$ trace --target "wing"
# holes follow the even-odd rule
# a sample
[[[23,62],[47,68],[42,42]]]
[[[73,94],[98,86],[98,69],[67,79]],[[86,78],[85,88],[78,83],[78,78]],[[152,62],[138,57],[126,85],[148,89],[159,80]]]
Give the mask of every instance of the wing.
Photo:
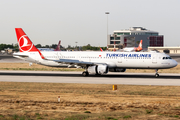
[[[78,65],[76,66],[86,67],[87,65],[90,66],[88,65],[92,66],[90,65],[96,65],[94,63],[90,62],[86,62],[77,60],[69,59],[60,59],[58,60],[51,60],[59,63],[60,63],[72,65]]]
[[[53,61],[60,63],[72,65],[77,65],[78,66],[85,67],[99,64],[107,64],[105,63],[90,62],[87,62],[78,60],[70,59],[61,59],[57,60],[50,60]]]

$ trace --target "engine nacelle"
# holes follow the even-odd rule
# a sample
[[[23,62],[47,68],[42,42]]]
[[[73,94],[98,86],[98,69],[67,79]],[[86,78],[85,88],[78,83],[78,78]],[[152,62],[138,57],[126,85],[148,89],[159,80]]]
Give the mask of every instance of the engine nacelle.
[[[124,68],[113,68],[108,70],[111,72],[125,72],[127,70]]]
[[[89,73],[94,74],[104,74],[108,73],[108,66],[106,65],[97,65],[95,66],[89,66],[87,70]]]

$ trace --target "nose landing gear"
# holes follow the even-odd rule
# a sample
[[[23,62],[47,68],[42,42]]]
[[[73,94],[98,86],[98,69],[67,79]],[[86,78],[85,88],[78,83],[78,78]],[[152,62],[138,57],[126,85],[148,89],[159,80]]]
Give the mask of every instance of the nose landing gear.
[[[156,72],[155,75],[156,78],[159,77],[158,70],[159,69],[155,69]]]

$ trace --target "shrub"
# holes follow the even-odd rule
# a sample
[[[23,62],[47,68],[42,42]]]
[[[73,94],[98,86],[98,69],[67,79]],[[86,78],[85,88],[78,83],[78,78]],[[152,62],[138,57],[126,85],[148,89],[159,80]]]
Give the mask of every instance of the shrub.
[[[153,112],[153,110],[148,110],[147,108],[146,113],[149,114]]]
[[[178,118],[180,116],[176,115],[174,117]]]
[[[112,117],[108,117],[105,119],[112,120],[110,119],[114,120],[118,120]]]
[[[16,120],[18,119],[18,115],[14,114],[16,115],[13,115],[13,119]]]
[[[122,118],[131,118],[131,116],[129,115],[125,116]]]
[[[83,113],[92,113],[90,111],[86,111]]]
[[[38,116],[37,119],[44,119],[42,117]]]
[[[35,113],[35,115],[41,115],[39,113]]]

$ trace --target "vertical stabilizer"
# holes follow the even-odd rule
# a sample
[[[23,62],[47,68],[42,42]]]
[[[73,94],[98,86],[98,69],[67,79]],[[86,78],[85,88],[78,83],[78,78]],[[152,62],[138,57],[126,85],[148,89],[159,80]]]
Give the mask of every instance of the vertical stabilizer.
[[[60,49],[61,39],[58,44],[56,49],[53,51],[60,51]]]
[[[17,39],[19,46],[19,51],[22,52],[38,52],[42,59],[45,59],[41,52],[37,49],[29,38],[26,34],[22,29],[23,28],[15,28],[16,33],[17,37]]]
[[[17,37],[17,39],[19,46],[19,51],[22,52],[34,52],[39,50],[34,46],[34,45],[26,34],[22,29],[23,28],[15,28],[16,33]]]
[[[138,48],[136,48],[136,51],[141,51],[142,49],[142,39],[139,44]]]

